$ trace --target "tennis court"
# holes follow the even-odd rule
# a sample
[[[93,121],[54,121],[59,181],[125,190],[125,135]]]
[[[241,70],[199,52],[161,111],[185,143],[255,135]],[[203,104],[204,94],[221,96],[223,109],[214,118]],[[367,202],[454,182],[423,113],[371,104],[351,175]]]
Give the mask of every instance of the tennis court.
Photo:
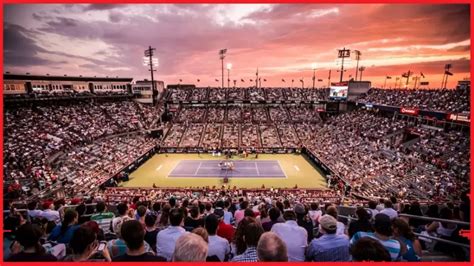
[[[170,172],[169,177],[221,177],[244,178],[264,178],[268,177],[275,178],[287,178],[277,160],[258,160],[254,161],[240,160],[232,160],[235,169],[231,170],[222,169],[219,164],[223,160],[181,160],[175,168]]]
[[[260,188],[264,186],[268,188],[292,188],[296,186],[300,188],[318,188],[323,189],[327,188],[326,180],[316,167],[304,156],[296,154],[259,154],[258,159],[254,157],[244,158],[236,156],[230,160],[234,163],[234,171],[221,170],[219,163],[225,160],[224,156],[219,157],[208,154],[156,154],[130,174],[130,180],[120,185],[126,187],[150,187],[154,186],[172,188],[181,187],[226,186],[242,188]],[[224,184],[224,177],[228,177],[228,182]]]

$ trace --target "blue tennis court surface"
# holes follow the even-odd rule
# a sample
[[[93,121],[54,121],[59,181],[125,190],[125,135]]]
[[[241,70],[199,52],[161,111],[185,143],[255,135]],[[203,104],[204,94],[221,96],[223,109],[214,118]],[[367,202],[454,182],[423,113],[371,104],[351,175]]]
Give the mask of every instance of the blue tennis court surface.
[[[223,160],[181,160],[175,168],[170,172],[169,177],[229,177],[252,178],[260,177],[275,178],[286,178],[286,176],[277,160],[261,160],[255,161],[233,160],[234,166],[234,170],[222,170],[219,164]]]

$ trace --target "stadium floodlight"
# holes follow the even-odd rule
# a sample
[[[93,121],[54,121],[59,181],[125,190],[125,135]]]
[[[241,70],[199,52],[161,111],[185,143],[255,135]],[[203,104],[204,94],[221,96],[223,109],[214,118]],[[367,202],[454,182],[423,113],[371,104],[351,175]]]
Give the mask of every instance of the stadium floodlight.
[[[355,80],[357,81],[358,76],[359,62],[361,54],[362,53],[358,50],[354,50],[355,58],[357,62],[356,67],[356,76]]]
[[[232,69],[232,65],[231,63],[227,63],[226,68],[227,68],[228,80],[228,85],[227,87],[229,90],[230,86],[230,70]]]
[[[315,81],[316,77],[315,76],[316,65],[317,64],[313,63],[311,65],[313,71],[313,75],[312,79],[313,81],[312,88],[315,89]]]
[[[155,91],[154,72],[157,71],[153,69],[154,67],[157,68],[158,66],[158,58],[153,58],[154,54],[154,51],[157,49],[150,46],[144,51],[144,55],[145,57],[143,59],[144,66],[148,66],[149,68],[148,70],[150,71],[151,75],[152,91]]]
[[[222,88],[224,88],[224,60],[227,50],[228,49],[221,49],[219,52],[219,54],[221,62],[221,73],[222,75],[221,74],[222,82]]]

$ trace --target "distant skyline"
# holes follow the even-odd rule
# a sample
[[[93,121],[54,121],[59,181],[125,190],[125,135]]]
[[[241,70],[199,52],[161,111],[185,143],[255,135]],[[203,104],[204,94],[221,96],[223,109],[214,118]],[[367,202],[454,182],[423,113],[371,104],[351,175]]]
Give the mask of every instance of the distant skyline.
[[[149,79],[150,75],[143,63],[143,52],[150,45],[155,48],[160,63],[154,77],[168,84],[186,83],[201,86],[220,86],[221,68],[218,51],[225,47],[228,51],[224,64],[231,63],[230,80],[237,79],[237,86],[253,86],[257,66],[259,70],[259,76],[266,79],[261,86],[289,86],[294,78],[294,86],[302,86],[299,81],[302,77],[306,88],[312,85],[312,64],[316,64],[316,79],[323,79],[323,83],[316,81],[316,88],[327,85],[328,71],[332,69],[331,82],[339,81],[339,68],[336,64],[337,50],[344,48],[362,51],[360,66],[366,66],[362,80],[371,80],[374,86],[383,86],[386,74],[393,77],[387,81],[387,87],[393,86],[396,77],[409,70],[420,76],[421,71],[432,88],[440,87],[444,64],[451,63],[454,75],[449,78],[448,87],[454,87],[459,79],[470,78],[470,9],[468,4],[427,5],[367,4],[225,4],[218,5],[199,4],[127,4],[123,5],[91,4],[5,4],[4,9],[4,72],[77,76],[110,76],[131,77],[136,80]],[[351,64],[346,66],[345,80],[355,76],[355,60],[353,55]],[[224,82],[227,86],[227,70]],[[415,82],[410,79],[410,87]]]

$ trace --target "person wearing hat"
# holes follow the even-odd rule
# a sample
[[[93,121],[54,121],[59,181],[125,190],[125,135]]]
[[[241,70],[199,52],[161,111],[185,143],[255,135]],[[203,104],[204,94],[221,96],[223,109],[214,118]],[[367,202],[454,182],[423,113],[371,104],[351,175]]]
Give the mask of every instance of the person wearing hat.
[[[351,238],[350,242],[351,246],[355,244],[358,240],[364,237],[370,237],[379,241],[385,248],[390,254],[392,261],[396,261],[400,260],[401,256],[401,246],[400,242],[392,238],[392,223],[390,218],[387,214],[380,213],[375,216],[374,228],[375,232],[374,233],[370,232],[365,232],[359,231]]]
[[[323,262],[350,261],[350,257],[349,250],[350,245],[348,237],[344,235],[340,235],[336,234],[337,230],[337,220],[332,216],[327,214],[322,216],[319,220],[319,232],[323,235],[316,239],[312,240],[307,250],[306,257],[308,261]]]
[[[285,219],[285,223],[277,223],[272,226],[271,231],[279,236],[285,243],[288,249],[288,261],[305,261],[305,252],[307,245],[307,231],[302,227],[297,224],[296,218],[296,214],[293,209],[284,211],[283,218]]]
[[[300,203],[298,203],[294,206],[294,210],[295,212],[297,217],[297,221],[298,225],[306,229],[308,235],[308,239],[307,240],[309,244],[313,238],[313,228],[314,230],[313,224],[311,220],[307,215],[307,211],[304,205]]]
[[[208,233],[208,257],[216,256],[220,262],[227,261],[231,251],[230,245],[228,240],[220,236],[216,235],[220,219],[217,215],[213,214],[209,214],[205,219],[205,227]],[[223,215],[223,211],[221,208],[222,214],[221,218]]]

